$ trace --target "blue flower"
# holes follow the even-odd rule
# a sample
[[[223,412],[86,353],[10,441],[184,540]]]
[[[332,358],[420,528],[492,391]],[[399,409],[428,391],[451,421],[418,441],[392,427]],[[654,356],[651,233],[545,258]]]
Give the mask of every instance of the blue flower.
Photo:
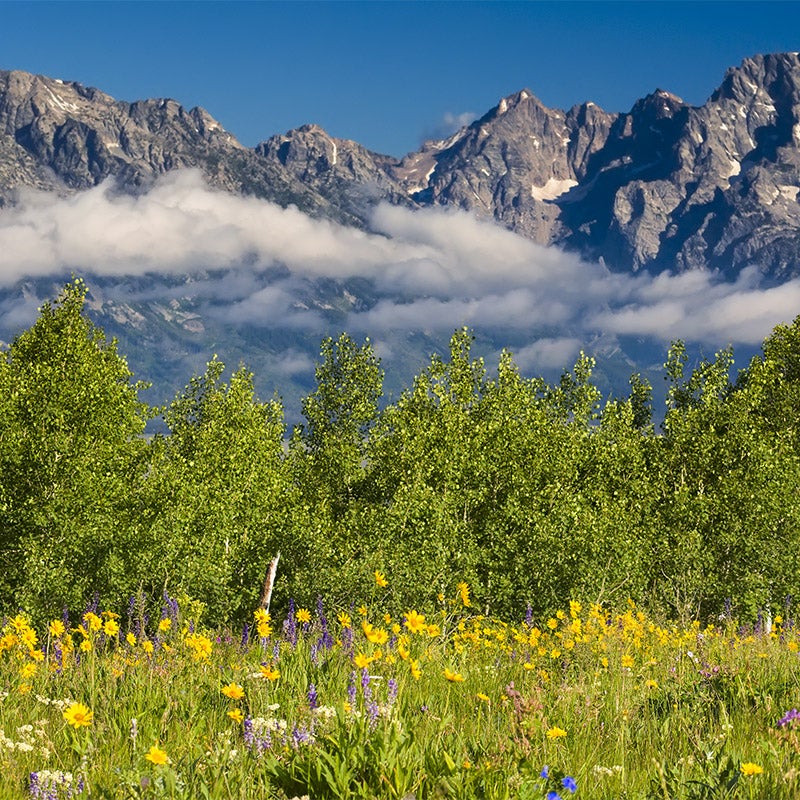
[[[555,791],[550,791],[546,796],[546,800],[562,800],[559,794]]]
[[[540,773],[540,777],[546,779],[549,777],[549,769],[548,765],[545,765],[541,771]]]
[[[569,776],[567,776],[562,779],[562,786],[566,789],[571,793],[575,793],[577,790],[577,785],[575,779]]]

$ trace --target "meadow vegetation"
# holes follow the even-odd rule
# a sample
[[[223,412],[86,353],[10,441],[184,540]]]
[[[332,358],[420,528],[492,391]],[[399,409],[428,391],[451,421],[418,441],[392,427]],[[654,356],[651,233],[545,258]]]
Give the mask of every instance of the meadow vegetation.
[[[435,355],[396,402],[383,404],[382,369],[368,340],[360,344],[346,334],[322,342],[315,387],[303,403],[304,423],[287,432],[280,400],[259,401],[246,367],[229,374],[216,357],[165,409],[145,405],[123,355],[85,315],[86,285],[74,280],[0,356],[0,653],[0,764],[8,797],[271,797],[576,797],[619,798],[794,797],[798,791],[798,635],[793,624],[793,597],[800,582],[800,320],[775,328],[758,356],[736,374],[730,349],[688,371],[686,349],[675,341],[666,357],[667,405],[664,422],[655,427],[648,383],[633,375],[629,397],[604,400],[592,382],[593,359],[583,355],[556,385],[521,376],[509,352],[492,371],[470,353],[470,331],[456,331],[446,357]],[[258,609],[268,565],[281,552],[270,612]],[[145,437],[145,426],[163,416],[164,433]]]

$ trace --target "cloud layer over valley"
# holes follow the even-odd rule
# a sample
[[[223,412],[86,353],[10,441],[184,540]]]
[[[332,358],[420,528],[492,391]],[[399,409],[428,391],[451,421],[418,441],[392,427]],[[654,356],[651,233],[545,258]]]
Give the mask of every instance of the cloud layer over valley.
[[[725,283],[704,271],[678,275],[616,274],[553,248],[546,248],[465,212],[430,209],[418,211],[382,204],[373,211],[371,232],[348,228],[256,199],[239,197],[208,189],[198,173],[189,171],[167,174],[148,192],[135,197],[116,193],[111,182],[69,197],[30,193],[21,196],[18,205],[0,210],[0,290],[10,290],[22,280],[77,274],[113,279],[104,290],[109,298],[129,303],[159,301],[190,294],[200,315],[230,325],[259,329],[289,329],[318,335],[329,329],[333,313],[340,328],[387,343],[399,332],[446,334],[463,325],[511,335],[522,368],[569,366],[576,352],[600,335],[643,337],[663,342],[682,337],[715,349],[731,342],[757,346],[777,323],[791,321],[800,309],[800,280],[764,287],[754,266],[743,271],[735,283]],[[0,298],[0,322],[3,332],[24,327],[35,317],[35,302],[23,303]],[[289,372],[310,366],[298,352],[283,365]],[[139,276],[171,276],[172,289]]]

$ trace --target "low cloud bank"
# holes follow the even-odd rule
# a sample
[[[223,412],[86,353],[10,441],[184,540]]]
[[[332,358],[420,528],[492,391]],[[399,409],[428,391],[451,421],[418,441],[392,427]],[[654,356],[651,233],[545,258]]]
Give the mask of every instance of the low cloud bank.
[[[343,328],[385,339],[388,331],[447,332],[463,325],[495,331],[512,330],[516,340],[529,342],[517,350],[521,361],[560,365],[580,347],[580,342],[600,333],[646,337],[664,341],[679,337],[721,347],[728,343],[759,344],[777,323],[791,321],[800,309],[800,281],[793,280],[775,288],[763,286],[756,268],[745,269],[734,283],[726,283],[709,273],[619,275],[553,248],[545,248],[468,213],[443,209],[413,210],[383,204],[374,209],[371,234],[309,217],[294,208],[284,209],[262,200],[234,196],[207,188],[198,172],[188,171],[166,175],[148,193],[134,197],[115,193],[110,182],[68,198],[32,193],[24,195],[17,206],[0,211],[0,287],[10,287],[22,279],[75,272],[114,277],[193,274],[180,290],[207,304],[206,311],[234,324],[319,331],[324,327],[325,304],[314,300],[315,280],[369,279],[376,298],[366,307],[343,294]],[[0,319],[7,330],[32,313],[25,304],[0,304]],[[127,299],[149,299],[145,281],[125,289]],[[298,353],[281,365],[288,373],[308,366]]]

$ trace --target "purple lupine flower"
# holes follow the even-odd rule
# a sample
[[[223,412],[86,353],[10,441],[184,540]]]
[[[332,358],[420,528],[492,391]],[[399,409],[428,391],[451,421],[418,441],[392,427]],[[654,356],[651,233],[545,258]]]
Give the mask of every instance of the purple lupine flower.
[[[366,709],[368,717],[370,731],[376,727],[380,711],[378,705],[371,697],[366,704]]]
[[[367,669],[363,668],[361,672],[361,683],[363,695],[365,699],[371,697],[370,684],[371,679]]]
[[[280,641],[276,639],[273,649],[272,660],[277,663],[280,657]]]
[[[291,735],[291,742],[293,749],[298,749],[303,744],[307,744],[313,742],[313,737],[308,729],[295,725],[293,728]]]
[[[29,776],[29,791],[32,797],[37,798],[39,797],[39,777],[37,772],[31,772]]]
[[[249,623],[245,622],[243,626],[241,638],[240,643],[240,650],[246,650],[249,643],[250,627]]]
[[[283,624],[283,628],[287,641],[294,647],[297,645],[297,623],[295,613],[295,603],[293,599],[289,599],[289,603],[288,614]]]
[[[566,789],[571,793],[575,793],[577,790],[577,784],[575,780],[570,776],[565,776],[561,782],[562,786]]]
[[[525,622],[528,628],[533,627],[533,616],[532,607],[530,603],[528,603],[526,609]]]
[[[795,707],[789,711],[777,722],[776,727],[786,727],[790,725],[794,722],[800,719],[800,713]]]
[[[389,678],[387,685],[387,697],[388,703],[391,707],[393,705],[397,697],[398,693],[398,684],[394,678]]]
[[[349,678],[347,690],[348,703],[349,703],[351,708],[355,708],[357,690],[356,685],[357,676],[355,672],[351,672]]]
[[[320,640],[319,640],[313,644],[310,649],[310,656],[311,662],[314,667],[319,667],[319,654]]]
[[[58,641],[54,641],[52,644],[53,648],[53,654],[56,660],[57,665],[56,672],[59,675],[63,670],[62,664],[63,656],[63,652],[61,647]]]
[[[329,630],[327,618],[324,613],[323,601],[321,596],[318,596],[317,603],[317,614],[321,630],[321,634],[318,643],[324,649],[330,649],[334,644],[334,638]]]
[[[318,704],[318,697],[316,688],[314,684],[310,682],[308,689],[307,695],[309,706],[312,711],[317,708]]]
[[[243,739],[246,747],[249,749],[253,746],[255,738],[253,730],[253,725],[252,718],[249,716],[244,719],[243,726]]]
[[[348,627],[342,631],[342,644],[344,652],[348,657],[352,658],[354,651],[353,642],[354,644],[354,634],[352,628]]]

